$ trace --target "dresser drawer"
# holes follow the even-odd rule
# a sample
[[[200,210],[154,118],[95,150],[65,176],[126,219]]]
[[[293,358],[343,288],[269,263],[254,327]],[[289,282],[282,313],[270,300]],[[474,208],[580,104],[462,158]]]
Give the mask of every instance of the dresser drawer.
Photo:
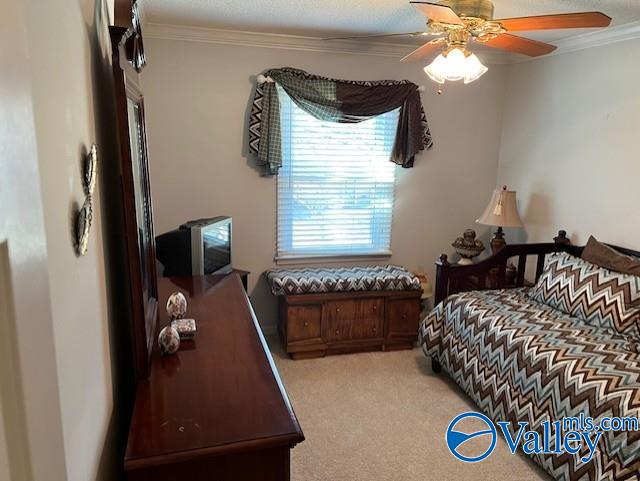
[[[361,299],[330,301],[325,304],[325,317],[323,337],[328,342],[352,341],[379,338],[383,338],[384,306],[384,299],[378,298],[371,299]]]
[[[288,342],[294,342],[321,338],[321,329],[322,305],[304,305],[302,306],[289,306],[287,309],[287,325],[286,329]]]
[[[420,303],[417,298],[408,299],[388,300],[386,307],[387,330],[386,335],[387,338],[407,337],[417,339],[417,335],[419,323],[420,309]]]
[[[384,335],[384,308],[385,306],[384,299],[378,298],[372,299],[364,299],[357,301],[356,310],[356,321],[353,327],[352,334],[352,338],[357,339],[382,338]]]

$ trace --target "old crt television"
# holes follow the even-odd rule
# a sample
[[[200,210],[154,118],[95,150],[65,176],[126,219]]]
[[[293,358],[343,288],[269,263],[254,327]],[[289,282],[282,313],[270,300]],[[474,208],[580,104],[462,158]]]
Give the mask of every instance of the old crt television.
[[[224,274],[231,272],[232,252],[232,217],[221,216],[212,218],[194,220],[182,224],[179,228],[156,237],[156,253],[158,260],[164,267],[163,275],[167,277],[180,276]]]

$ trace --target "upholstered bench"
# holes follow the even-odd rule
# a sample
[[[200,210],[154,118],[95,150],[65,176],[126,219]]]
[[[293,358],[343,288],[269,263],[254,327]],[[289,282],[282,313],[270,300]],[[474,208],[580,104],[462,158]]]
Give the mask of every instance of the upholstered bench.
[[[360,267],[271,269],[264,273],[273,294],[279,298],[279,332],[286,351],[295,359],[323,356],[329,354],[375,350],[411,349],[417,338],[420,308],[421,286],[418,278],[402,267],[389,265]]]

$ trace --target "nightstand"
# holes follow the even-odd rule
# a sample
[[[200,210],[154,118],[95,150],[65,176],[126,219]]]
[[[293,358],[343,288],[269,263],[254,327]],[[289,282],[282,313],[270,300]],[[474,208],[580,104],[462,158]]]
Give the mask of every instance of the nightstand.
[[[420,316],[421,319],[425,317],[430,311],[434,306],[433,304],[434,292],[432,285],[427,281],[421,282],[421,286],[423,291],[420,301],[421,301],[422,310]]]

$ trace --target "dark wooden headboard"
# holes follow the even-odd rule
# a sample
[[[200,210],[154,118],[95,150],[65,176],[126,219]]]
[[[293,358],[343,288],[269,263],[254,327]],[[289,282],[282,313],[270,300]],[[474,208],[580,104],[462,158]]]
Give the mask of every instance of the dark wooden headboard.
[[[523,287],[526,285],[525,274],[527,270],[527,262],[530,257],[535,257],[535,282],[543,272],[546,255],[557,252],[567,252],[572,255],[580,257],[585,247],[572,245],[566,235],[566,231],[560,230],[553,243],[508,244],[496,254],[475,264],[469,265],[459,265],[449,263],[447,255],[443,254],[436,263],[436,284],[434,305],[438,304],[449,295],[470,290],[479,290]],[[515,277],[512,282],[507,283],[507,266],[510,260],[517,258]],[[640,258],[640,252],[618,246],[607,244],[621,253]]]
[[[608,245],[619,252],[626,255],[640,258],[640,251],[636,251],[631,249],[626,248],[610,244],[606,244]]]

